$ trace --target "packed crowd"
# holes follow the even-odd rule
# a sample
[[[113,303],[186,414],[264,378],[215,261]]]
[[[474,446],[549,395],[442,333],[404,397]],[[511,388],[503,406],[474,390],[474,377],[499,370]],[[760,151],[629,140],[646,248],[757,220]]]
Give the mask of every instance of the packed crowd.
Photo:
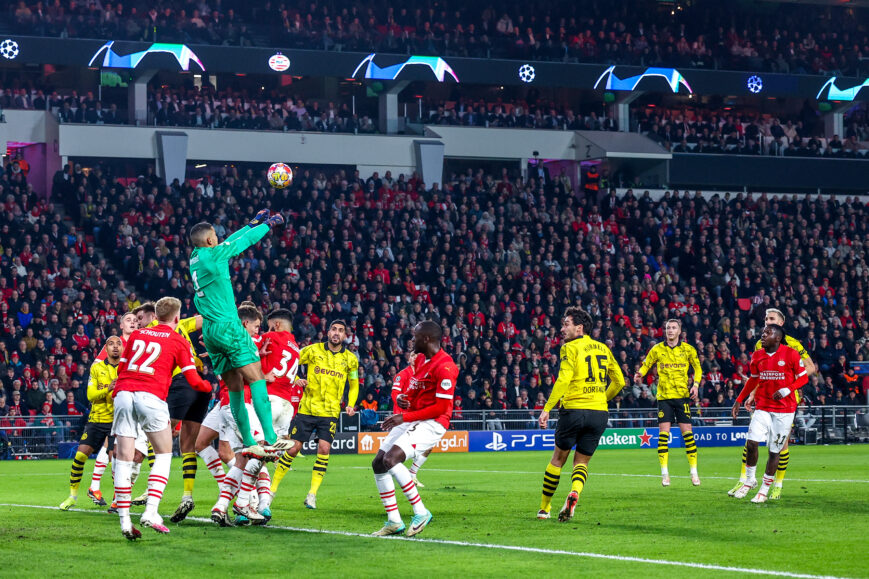
[[[865,8],[782,5],[752,12],[728,3],[661,4],[648,0],[635,0],[619,3],[557,1],[542,7],[520,3],[469,5],[453,1],[433,5],[417,0],[395,7],[388,4],[364,7],[348,0],[291,5],[281,2],[249,3],[238,0],[208,1],[119,2],[56,0],[47,3],[23,0],[10,4],[8,19],[24,34],[247,46],[262,44],[310,49],[449,55],[501,58],[554,60],[806,73],[859,74],[862,59],[869,54],[869,39],[860,24],[865,18]]]
[[[699,348],[705,379],[701,395],[703,407],[728,407],[747,376],[749,355],[759,335],[764,308],[778,305],[788,316],[787,332],[801,340],[817,360],[820,372],[803,391],[809,404],[865,404],[866,383],[849,364],[869,357],[866,287],[869,283],[867,206],[851,199],[718,196],[712,199],[677,191],[656,202],[646,195],[605,193],[601,199],[568,190],[560,179],[540,186],[533,180],[469,172],[452,176],[444,186],[423,184],[417,176],[299,173],[292,188],[276,192],[267,187],[261,174],[225,171],[197,184],[162,185],[151,171],[125,184],[96,168],[87,174],[78,166],[63,169],[54,179],[51,203],[33,192],[17,163],[8,163],[0,178],[0,246],[0,381],[0,420],[7,429],[45,423],[50,441],[74,437],[80,424],[63,416],[85,414],[87,369],[106,336],[117,331],[117,316],[149,298],[171,294],[182,299],[185,315],[194,313],[187,264],[188,246],[183,233],[196,221],[208,219],[223,237],[265,206],[290,216],[289,223],[235,263],[237,296],[268,308],[287,307],[294,313],[294,332],[302,345],[323,338],[329,319],[347,318],[352,334],[350,346],[360,355],[365,408],[389,409],[391,376],[407,358],[409,331],[418,320],[434,316],[445,327],[445,346],[462,367],[455,418],[478,409],[495,421],[505,409],[527,410],[530,418],[541,408],[557,375],[560,312],[578,302],[596,317],[594,336],[611,344],[630,385],[613,403],[615,409],[653,408],[654,381],[631,384],[633,372],[669,317],[681,317],[688,340]]]
[[[865,158],[869,149],[869,127],[855,115],[847,120],[844,138],[839,135],[824,135],[824,127],[814,111],[806,107],[801,114],[787,120],[769,115],[723,111],[706,112],[684,109],[645,108],[634,111],[640,132],[676,153],[703,153],[808,157]]]
[[[585,114],[564,107],[553,102],[542,100],[529,103],[525,101],[505,102],[500,100],[493,102],[470,99],[461,99],[457,101],[443,101],[427,103],[428,117],[423,119],[430,124],[487,127],[529,128],[538,129],[567,130],[619,130],[614,118],[604,116],[593,110]]]

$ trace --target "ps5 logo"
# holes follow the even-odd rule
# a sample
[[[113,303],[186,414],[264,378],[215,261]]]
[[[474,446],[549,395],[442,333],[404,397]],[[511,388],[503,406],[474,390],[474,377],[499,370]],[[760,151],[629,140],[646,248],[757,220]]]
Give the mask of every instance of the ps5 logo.
[[[507,444],[503,442],[503,436],[498,432],[493,432],[492,442],[485,445],[486,449],[494,451],[501,451],[507,449]]]

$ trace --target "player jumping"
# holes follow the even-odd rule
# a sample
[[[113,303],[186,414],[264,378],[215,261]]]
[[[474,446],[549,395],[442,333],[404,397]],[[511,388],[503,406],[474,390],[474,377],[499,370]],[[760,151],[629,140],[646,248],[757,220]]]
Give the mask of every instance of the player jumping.
[[[166,400],[174,367],[179,367],[191,386],[200,391],[210,391],[212,387],[199,376],[192,358],[189,343],[175,332],[180,316],[181,303],[177,298],[166,297],[159,300],[155,306],[158,323],[155,327],[136,330],[130,337],[120,360],[116,385],[114,389],[114,416],[116,440],[115,492],[122,533],[128,540],[138,539],[142,535],[132,524],[130,516],[134,446],[139,425],[144,430],[155,452],[155,461],[148,480],[148,499],[141,523],[161,533],[168,533],[157,510],[169,476],[171,461],[172,437]]]
[[[428,319],[416,325],[413,331],[413,351],[421,355],[415,359],[410,380],[402,394],[407,404],[406,411],[392,415],[383,422],[382,429],[390,431],[372,463],[376,485],[388,518],[383,527],[373,535],[382,536],[397,534],[405,531],[406,527],[400,516],[396,499],[394,477],[413,508],[414,515],[405,535],[413,536],[422,532],[432,519],[432,514],[424,505],[410,473],[403,463],[408,457],[432,449],[444,435],[449,426],[453,408],[454,393],[459,370],[452,358],[441,348],[442,330],[439,324]]]
[[[271,407],[257,347],[239,321],[229,270],[229,261],[256,243],[268,233],[270,227],[282,224],[284,220],[280,214],[269,216],[269,210],[261,210],[247,226],[229,236],[224,242],[220,243],[213,226],[207,223],[199,223],[191,229],[190,240],[194,248],[190,257],[190,270],[195,292],[194,301],[198,311],[203,317],[202,332],[204,343],[215,373],[221,375],[226,383],[229,393],[231,411],[242,435],[246,453],[261,457],[276,450],[285,450],[290,445],[278,440],[271,423]],[[261,447],[252,437],[248,413],[244,404],[243,385],[249,383],[254,410],[262,425],[267,448]]]
[[[807,382],[807,373],[798,352],[782,343],[784,332],[781,326],[769,323],[764,329],[761,336],[763,349],[752,353],[750,376],[732,411],[734,421],[739,413],[739,405],[745,402],[751,392],[756,391],[756,408],[753,413],[746,438],[747,459],[746,482],[732,495],[736,498],[744,498],[750,490],[756,487],[755,471],[758,460],[758,442],[766,442],[769,454],[762,485],[752,502],[761,503],[766,501],[775,476],[781,452],[789,436],[797,406],[795,392]]]

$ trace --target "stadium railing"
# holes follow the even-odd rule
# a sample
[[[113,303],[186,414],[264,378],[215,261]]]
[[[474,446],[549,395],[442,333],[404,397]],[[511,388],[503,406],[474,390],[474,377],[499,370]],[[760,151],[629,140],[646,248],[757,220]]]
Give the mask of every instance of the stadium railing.
[[[23,417],[25,424],[8,425],[11,421],[6,417],[0,421],[0,459],[59,458],[66,459],[77,446],[82,427],[81,416],[52,416],[55,425],[47,426],[39,423],[39,417]],[[796,442],[806,444],[843,444],[869,442],[869,406],[816,406],[797,413],[792,436]],[[462,415],[452,420],[451,430],[481,431],[506,430],[537,430],[539,411],[510,409],[512,410],[463,410]],[[610,410],[608,427],[613,428],[657,428],[657,410],[647,408]],[[731,418],[729,407],[704,408],[701,415],[691,415],[694,427],[747,426],[750,419],[743,411],[735,423]],[[378,423],[372,426],[362,427],[362,431],[380,431],[379,424],[392,412],[382,411],[377,413]],[[557,412],[553,412],[548,427],[555,428],[557,421]],[[355,427],[345,429],[342,413],[340,431],[356,431]]]

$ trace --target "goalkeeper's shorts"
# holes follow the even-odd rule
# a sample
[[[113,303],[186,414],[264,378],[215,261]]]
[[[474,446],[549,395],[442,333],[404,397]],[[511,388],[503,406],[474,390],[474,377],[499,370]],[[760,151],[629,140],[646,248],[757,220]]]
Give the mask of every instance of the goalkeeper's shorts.
[[[240,368],[249,364],[260,362],[258,350],[251,337],[244,328],[240,320],[213,322],[204,319],[202,329],[203,340],[212,363],[215,374],[221,375],[230,370]]]

